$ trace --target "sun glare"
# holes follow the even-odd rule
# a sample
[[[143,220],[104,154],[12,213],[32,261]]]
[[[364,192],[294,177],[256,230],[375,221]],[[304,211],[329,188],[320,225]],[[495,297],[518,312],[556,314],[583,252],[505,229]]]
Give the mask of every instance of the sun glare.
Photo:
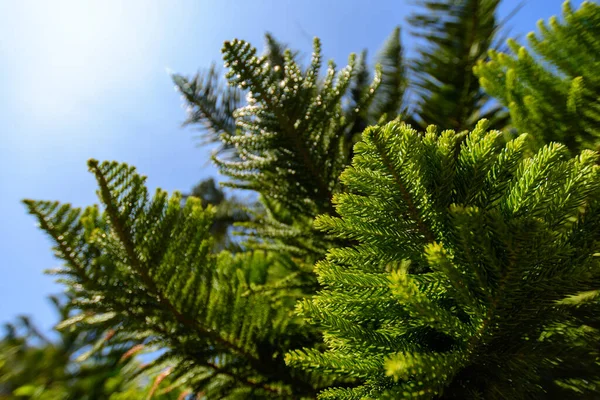
[[[13,2],[15,24],[12,28],[13,34],[21,39],[21,47],[16,56],[24,59],[17,80],[20,86],[13,89],[16,100],[40,117],[56,118],[63,114],[77,112],[78,104],[90,103],[102,92],[124,85],[136,85],[144,73],[144,58],[153,51],[159,28],[157,8],[150,2],[116,1],[72,1],[26,2]]]

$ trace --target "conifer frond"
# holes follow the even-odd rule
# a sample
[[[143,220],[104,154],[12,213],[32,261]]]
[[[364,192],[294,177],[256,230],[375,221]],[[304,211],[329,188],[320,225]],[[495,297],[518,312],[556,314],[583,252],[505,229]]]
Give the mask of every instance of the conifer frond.
[[[345,134],[345,141],[347,157],[347,164],[351,163],[352,155],[352,149],[355,143],[360,140],[360,136],[366,127],[375,122],[371,111],[373,107],[361,107],[364,97],[369,95],[371,77],[367,61],[367,50],[365,49],[360,54],[356,63],[355,71],[350,85],[349,94],[349,104],[347,107],[347,112],[353,113],[358,107],[359,111],[350,125]],[[372,99],[372,104],[376,101]]]
[[[249,393],[258,398],[299,398],[312,393],[314,389],[302,373],[283,368],[273,369],[273,365],[287,348],[290,335],[302,335],[303,331],[292,316],[293,298],[279,299],[265,291],[247,294],[249,286],[269,283],[274,268],[279,268],[276,257],[260,252],[249,252],[235,255],[225,252],[215,255],[211,252],[210,228],[213,211],[211,207],[203,208],[200,199],[190,196],[182,207],[180,194],[176,193],[170,197],[161,189],[150,199],[142,177],[131,167],[113,162],[99,163],[93,160],[88,164],[98,183],[103,212],[97,207],[89,207],[83,211],[54,202],[25,200],[29,212],[37,218],[41,227],[54,240],[56,255],[66,263],[61,273],[75,296],[75,305],[82,313],[63,324],[107,324],[123,328],[124,332],[112,338],[149,344],[161,343],[168,351],[150,366],[172,366],[171,377],[198,392],[215,393],[216,398],[245,398]]]
[[[356,388],[329,389],[321,393],[322,399],[387,398],[457,398],[516,399],[539,398],[558,393],[565,398],[586,398],[599,395],[596,381],[600,370],[598,344],[600,332],[593,316],[600,310],[595,295],[600,283],[598,228],[600,199],[600,171],[598,155],[588,150],[572,160],[563,145],[550,144],[532,156],[526,155],[524,135],[504,144],[498,131],[487,131],[488,123],[482,120],[465,138],[449,130],[438,134],[432,126],[424,134],[396,122],[369,128],[355,147],[354,162],[340,176],[349,191],[334,196],[339,217],[319,216],[316,225],[334,235],[355,240],[354,246],[330,250],[314,269],[323,288],[314,298],[302,300],[297,311],[322,329],[328,350],[305,349],[287,353],[287,364],[355,379]],[[577,312],[577,307],[588,307],[584,312]]]
[[[227,142],[221,140],[221,135],[230,136],[235,135],[235,121],[232,113],[241,106],[241,93],[237,88],[229,87],[223,79],[215,65],[212,65],[207,71],[199,72],[192,78],[187,78],[181,75],[174,74],[172,78],[176,88],[182,95],[187,106],[188,117],[183,125],[201,124],[203,132],[200,145],[217,142],[222,144],[220,152],[233,149]]]
[[[403,51],[400,34],[400,27],[396,27],[388,38],[380,52],[378,58],[378,63],[382,68],[382,73],[381,84],[375,96],[374,103],[374,115],[378,117],[373,123],[390,121],[396,118],[403,113],[405,92],[407,87],[407,82],[405,70],[405,62],[403,56]],[[385,116],[385,121],[379,121],[379,118]]]
[[[520,131],[531,133],[538,141],[538,147],[550,141],[562,142],[573,152],[588,149],[597,150],[600,133],[600,79],[598,75],[600,46],[600,7],[596,2],[584,1],[576,11],[572,10],[568,0],[563,7],[563,22],[554,17],[547,24],[542,21],[538,22],[539,34],[529,33],[529,50],[510,40],[509,44],[512,54],[490,51],[490,61],[480,61],[475,69],[483,88],[509,109],[514,124]]]
[[[381,81],[375,93],[370,107],[361,106],[364,96],[369,94],[370,89],[370,75],[367,63],[367,54],[366,49],[361,53],[351,85],[349,110],[360,109],[359,116],[355,120],[353,126],[347,131],[347,142],[349,146],[353,146],[359,140],[362,133],[367,126],[381,122],[390,121],[398,117],[407,118],[407,108],[404,102],[408,84],[406,74],[406,69],[400,32],[400,27],[396,27],[390,35],[378,53],[376,60],[377,67],[381,69]],[[352,156],[352,148],[349,153],[348,165]]]
[[[496,17],[496,11],[501,0],[419,0],[421,10],[409,17],[408,22],[414,27],[414,35],[425,40],[418,52],[418,57],[412,61],[412,84],[417,96],[417,103],[414,109],[414,120],[423,128],[432,124],[460,131],[473,128],[478,119],[489,118],[492,128],[504,128],[508,122],[506,112],[501,108],[491,104],[488,95],[481,90],[478,80],[472,71],[477,62],[486,58],[487,51],[494,46],[496,35],[500,27]]]
[[[344,111],[341,100],[348,94],[355,67],[355,56],[351,55],[347,67],[337,73],[334,63],[330,61],[325,78],[320,80],[321,61],[320,42],[315,38],[313,55],[310,65],[304,70],[299,66],[290,50],[284,51],[284,66],[272,65],[268,56],[258,57],[255,49],[248,43],[237,40],[226,42],[223,49],[225,65],[230,70],[227,76],[230,84],[248,91],[247,105],[235,111],[237,134],[228,139],[240,156],[238,162],[214,158],[222,173],[234,179],[230,186],[259,191],[268,209],[262,220],[251,225],[263,237],[279,237],[282,230],[298,228],[298,234],[284,240],[284,244],[309,252],[318,251],[319,240],[313,240],[313,231],[307,228],[315,214],[332,211],[331,196],[338,188],[338,176],[348,161],[347,131],[351,128],[363,109],[368,108],[380,79],[379,74],[354,109]]]

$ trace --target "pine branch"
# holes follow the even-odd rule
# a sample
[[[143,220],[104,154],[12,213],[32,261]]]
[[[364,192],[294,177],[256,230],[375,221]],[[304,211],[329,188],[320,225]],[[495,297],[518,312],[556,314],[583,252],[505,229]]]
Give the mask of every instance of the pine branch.
[[[260,366],[260,361],[256,358],[235,344],[221,337],[217,332],[207,329],[184,315],[170,302],[158,288],[146,269],[142,267],[142,263],[139,259],[136,253],[135,246],[131,240],[133,234],[125,226],[121,220],[122,216],[117,209],[118,200],[112,197],[109,185],[103,172],[99,168],[99,163],[95,160],[91,160],[88,164],[90,169],[94,174],[98,182],[102,200],[105,206],[113,228],[124,246],[127,256],[127,262],[140,277],[150,293],[154,294],[159,304],[166,308],[181,324],[195,331],[201,336],[208,337],[213,341],[220,344],[234,352],[239,354],[256,366]]]
[[[66,262],[65,275],[78,277],[76,281],[65,280],[77,297],[75,304],[81,313],[62,323],[65,327],[80,324],[95,326],[120,326],[124,332],[113,336],[112,341],[160,342],[167,346],[166,352],[156,365],[169,360],[176,371],[183,369],[189,376],[180,382],[201,391],[217,382],[202,378],[202,371],[207,360],[217,360],[221,369],[240,379],[231,383],[231,390],[242,393],[247,382],[254,382],[253,391],[263,387],[264,394],[281,389],[280,397],[314,397],[315,390],[306,374],[284,368],[278,355],[289,349],[288,337],[305,332],[290,315],[293,302],[281,300],[266,290],[246,295],[249,285],[271,284],[268,278],[277,280],[277,272],[268,273],[278,265],[276,257],[252,253],[234,255],[224,252],[216,256],[211,253],[212,244],[209,239],[212,209],[203,210],[200,199],[190,197],[182,208],[180,194],[168,199],[166,193],[159,190],[152,201],[148,199],[143,177],[136,174],[134,169],[123,164],[98,162],[92,160],[89,165],[99,184],[99,196],[106,209],[101,216],[94,206],[83,213],[55,203],[26,201],[30,211],[39,220],[57,243],[57,249],[68,246],[56,254]],[[181,357],[195,361],[190,365],[182,365]]]
[[[221,136],[229,137],[235,135],[235,120],[232,113],[241,106],[241,92],[235,88],[225,86],[216,67],[212,65],[207,71],[196,74],[192,79],[176,74],[172,75],[172,79],[187,105],[188,118],[183,125],[202,125],[203,132],[201,145],[217,142],[222,143],[219,153],[229,152],[234,148],[225,141],[221,141]],[[235,153],[231,155],[235,159]]]
[[[256,50],[247,43],[238,40],[225,43],[223,51],[230,84],[249,91],[248,105],[237,110],[235,115],[239,132],[230,140],[241,156],[240,162],[229,162],[216,157],[215,161],[223,173],[234,179],[230,186],[259,191],[267,208],[264,214],[246,226],[266,238],[273,237],[299,254],[303,252],[319,257],[327,246],[326,239],[315,234],[309,222],[319,213],[334,213],[330,198],[339,187],[338,176],[348,161],[349,146],[345,140],[352,140],[347,134],[372,100],[379,81],[379,72],[375,78],[374,83],[364,92],[356,108],[343,112],[342,101],[349,90],[355,67],[354,55],[349,58],[349,66],[337,73],[332,62],[323,81],[318,80],[321,67],[320,43],[315,39],[313,56],[309,66],[304,70],[299,66],[290,50],[284,52],[283,76],[280,65],[272,65],[267,56],[257,57]],[[295,235],[280,235],[286,231],[298,231]]]
[[[407,190],[386,153],[386,149],[384,145],[374,133],[373,137],[373,141],[378,152],[389,173],[392,175],[405,203],[407,204],[409,214],[408,218],[414,220],[417,224],[426,241],[429,242],[433,242],[435,238],[423,222],[421,218],[419,210],[415,207],[410,194]]]

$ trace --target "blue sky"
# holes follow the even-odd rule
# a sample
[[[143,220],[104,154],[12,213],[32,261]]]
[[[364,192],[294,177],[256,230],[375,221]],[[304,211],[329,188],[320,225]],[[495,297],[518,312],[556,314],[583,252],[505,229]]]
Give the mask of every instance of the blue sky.
[[[185,191],[202,178],[216,173],[207,162],[209,150],[195,147],[193,130],[179,127],[185,116],[179,94],[174,91],[166,69],[189,75],[219,59],[222,41],[240,37],[262,48],[263,32],[269,31],[282,41],[309,54],[313,35],[322,38],[324,55],[344,66],[349,53],[368,48],[372,56],[395,26],[402,25],[411,9],[408,0],[359,1],[355,0],[271,0],[238,1],[228,0],[178,1],[126,0],[18,1],[0,0],[0,255],[0,323],[9,320],[18,314],[29,314],[46,331],[57,321],[45,297],[61,290],[43,270],[60,264],[52,255],[49,241],[35,226],[33,218],[26,214],[20,200],[24,198],[59,200],[81,206],[96,202],[94,180],[85,167],[88,158],[129,162],[148,177],[149,187]],[[529,0],[510,24],[515,35],[535,30],[536,21],[560,13],[562,0]],[[499,13],[504,16],[521,1],[505,0]],[[409,51],[414,48],[405,29],[403,33],[404,45]]]

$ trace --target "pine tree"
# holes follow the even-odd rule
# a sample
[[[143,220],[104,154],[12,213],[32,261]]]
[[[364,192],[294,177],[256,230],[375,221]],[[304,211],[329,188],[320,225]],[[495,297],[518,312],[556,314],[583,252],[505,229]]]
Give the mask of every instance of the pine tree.
[[[226,41],[223,51],[229,89],[206,90],[207,81],[217,88],[218,73],[204,79],[174,78],[195,116],[189,121],[206,124],[213,139],[219,136],[224,148],[212,158],[231,186],[258,192],[261,203],[242,226],[246,241],[235,252],[215,250],[211,231],[216,210],[206,199],[158,191],[152,198],[133,166],[91,160],[88,166],[98,181],[100,205],[81,210],[54,202],[26,200],[25,205],[55,242],[55,252],[66,264],[57,272],[73,294],[77,315],[64,322],[64,326],[111,327],[116,331],[111,340],[165,351],[141,372],[158,374],[157,382],[169,372],[169,386],[211,399],[278,398],[292,399],[337,398],[589,398],[600,394],[598,268],[600,180],[596,153],[586,150],[572,159],[567,146],[551,142],[535,153],[526,146],[526,134],[505,143],[501,133],[487,128],[498,125],[498,112],[469,130],[485,103],[477,85],[467,85],[469,112],[445,112],[439,128],[460,128],[438,132],[432,125],[422,134],[391,117],[390,112],[407,118],[402,50],[397,29],[387,43],[380,59],[397,59],[369,77],[366,57],[349,56],[349,65],[339,72],[331,61],[322,76],[320,44],[316,39],[310,64],[302,67],[296,54],[268,35],[264,56],[243,40]],[[380,124],[367,129],[355,146],[355,134],[376,118]],[[490,37],[483,35],[476,49],[488,47]],[[492,8],[498,2],[483,2]]]
[[[542,21],[538,22],[539,36],[531,32],[528,36],[530,50],[517,44],[514,40],[508,41],[514,55],[494,51],[490,52],[490,61],[479,63],[475,70],[484,89],[508,107],[513,123],[520,132],[530,132],[537,140],[538,146],[551,141],[561,141],[574,153],[584,149],[598,150],[600,133],[600,79],[598,75],[600,47],[600,6],[594,2],[585,1],[578,10],[573,11],[568,1],[563,4],[563,22],[554,17],[546,24]]]
[[[56,253],[66,261],[66,269],[57,272],[72,277],[82,324],[94,324],[97,320],[117,326],[128,326],[111,339],[166,346],[168,351],[147,368],[157,372],[169,366],[171,380],[210,398],[245,398],[250,395],[256,397],[313,398],[319,390],[333,383],[349,385],[348,379],[333,380],[286,367],[283,358],[287,351],[304,345],[319,347],[321,340],[317,331],[303,323],[292,311],[296,300],[314,292],[317,285],[311,266],[327,249],[332,239],[315,233],[311,221],[317,214],[331,210],[330,193],[339,190],[338,174],[348,161],[350,148],[345,140],[362,107],[368,107],[379,82],[379,73],[357,108],[343,109],[342,102],[353,76],[354,56],[350,56],[350,65],[337,74],[332,61],[323,80],[319,76],[321,64],[320,45],[317,39],[311,65],[302,72],[291,50],[285,50],[283,67],[271,65],[273,50],[260,58],[249,44],[239,41],[224,44],[224,58],[230,65],[229,83],[247,92],[249,106],[235,110],[236,128],[232,135],[222,130],[220,138],[234,149],[230,154],[213,158],[221,170],[233,178],[232,187],[257,188],[261,195],[262,209],[247,224],[248,231],[256,240],[246,244],[255,250],[233,255],[227,251],[212,255],[211,226],[215,211],[213,207],[203,208],[201,199],[190,196],[181,209],[181,195],[175,194],[171,199],[161,190],[150,200],[141,178],[131,167],[116,163],[89,163],[100,185],[100,199],[106,211],[94,206],[83,211],[59,203],[27,201],[27,207],[56,242]],[[191,97],[198,93],[193,83],[183,82],[181,91]],[[253,169],[254,173],[242,173],[245,168]]]

